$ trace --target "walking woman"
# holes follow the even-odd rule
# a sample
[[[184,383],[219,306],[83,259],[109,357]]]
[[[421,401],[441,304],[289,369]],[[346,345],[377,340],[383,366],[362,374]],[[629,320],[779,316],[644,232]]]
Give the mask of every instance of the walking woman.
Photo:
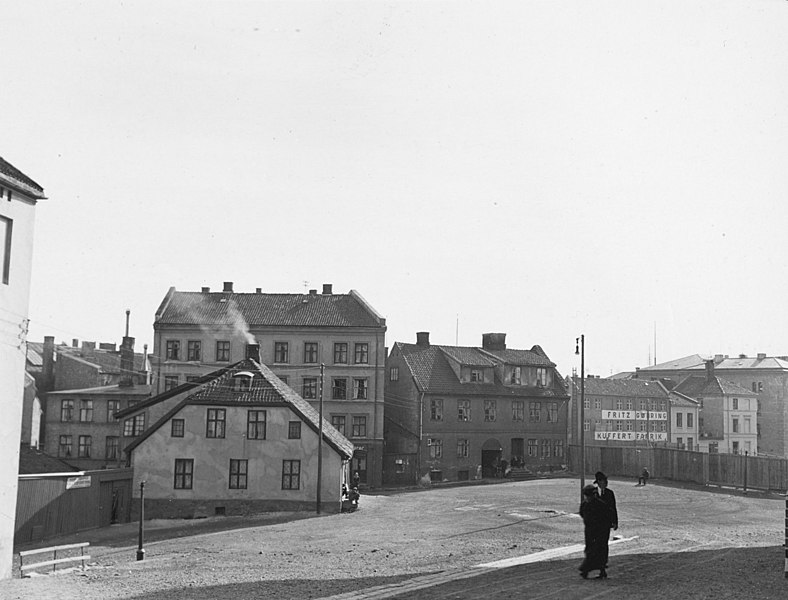
[[[588,485],[583,488],[583,497],[579,512],[583,519],[585,532],[585,558],[579,568],[581,576],[585,579],[590,571],[599,570],[598,580],[607,578],[606,567],[609,533],[609,507],[599,498],[595,485]]]

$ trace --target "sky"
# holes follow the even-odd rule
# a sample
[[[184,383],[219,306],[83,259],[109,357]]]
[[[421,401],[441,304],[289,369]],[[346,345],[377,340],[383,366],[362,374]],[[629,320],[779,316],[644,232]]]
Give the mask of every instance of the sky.
[[[154,313],[171,285],[184,292],[233,281],[236,292],[302,293],[330,282],[337,294],[356,288],[387,321],[387,344],[416,341],[416,331],[429,331],[432,344],[479,346],[485,332],[504,332],[510,349],[540,345],[565,376],[580,367],[575,339],[585,335],[585,373],[603,376],[697,353],[788,355],[786,249],[788,170],[788,3],[775,0],[408,2],[61,2],[33,0],[4,6],[0,108],[0,155],[42,185],[48,198],[37,205],[29,340],[121,342],[128,308],[137,350],[152,342]]]

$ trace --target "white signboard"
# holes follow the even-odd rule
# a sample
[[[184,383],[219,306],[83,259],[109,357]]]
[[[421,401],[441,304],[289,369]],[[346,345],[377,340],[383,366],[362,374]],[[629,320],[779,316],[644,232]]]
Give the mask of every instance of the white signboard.
[[[641,420],[662,421],[666,421],[668,418],[666,411],[645,411],[623,410],[602,410],[602,419],[607,420]]]
[[[639,432],[617,431],[604,431],[602,432],[595,432],[594,440],[601,441],[635,441],[648,440],[654,442],[667,442],[667,432]]]
[[[66,489],[90,488],[91,484],[91,476],[78,476],[76,477],[68,477],[66,484]]]

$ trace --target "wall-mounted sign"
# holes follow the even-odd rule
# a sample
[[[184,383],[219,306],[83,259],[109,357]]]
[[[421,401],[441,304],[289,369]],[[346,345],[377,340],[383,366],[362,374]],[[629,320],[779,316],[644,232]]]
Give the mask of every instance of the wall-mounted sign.
[[[66,489],[90,488],[91,484],[91,476],[84,476],[68,477],[66,484]]]
[[[602,410],[602,419],[607,420],[639,420],[662,421],[666,421],[668,418],[666,411],[645,411],[623,410]]]
[[[637,441],[646,440],[654,442],[667,442],[667,433],[663,432],[638,432],[616,431],[606,431],[604,432],[595,432],[594,439],[598,441]]]

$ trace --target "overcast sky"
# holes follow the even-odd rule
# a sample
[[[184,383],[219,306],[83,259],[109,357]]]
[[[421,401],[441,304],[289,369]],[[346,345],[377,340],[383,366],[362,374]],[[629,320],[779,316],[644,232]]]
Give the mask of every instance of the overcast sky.
[[[187,292],[233,280],[236,290],[299,293],[333,282],[335,293],[356,289],[388,320],[387,344],[415,341],[417,331],[430,331],[432,343],[480,345],[483,332],[506,332],[509,348],[543,347],[564,375],[580,365],[574,354],[576,336],[586,335],[586,371],[604,376],[651,363],[663,361],[696,353],[788,355],[788,278],[786,268],[788,221],[788,2],[772,0],[425,2],[26,2],[4,5],[0,155],[42,185],[49,199],[38,203],[29,339],[121,341],[128,307],[137,348],[152,343],[154,313],[170,286]]]

